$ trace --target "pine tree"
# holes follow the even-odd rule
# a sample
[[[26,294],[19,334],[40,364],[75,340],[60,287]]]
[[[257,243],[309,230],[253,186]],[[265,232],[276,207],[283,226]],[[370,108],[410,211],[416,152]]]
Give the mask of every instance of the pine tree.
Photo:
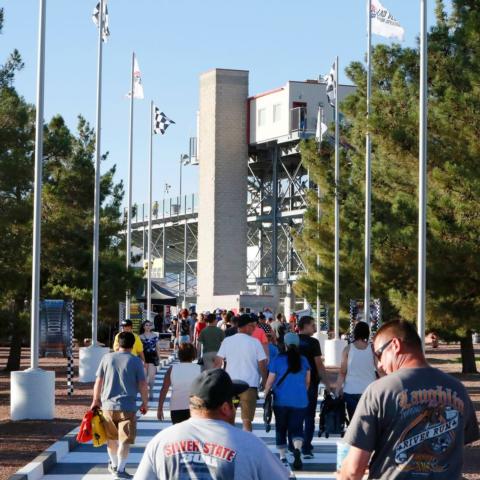
[[[480,22],[480,1],[454,0],[452,14],[448,17],[440,1],[436,6],[437,21],[429,35],[429,100],[427,248],[427,327],[438,332],[444,339],[461,341],[463,372],[476,372],[470,330],[479,328],[480,300],[480,245],[478,241],[480,184],[479,144],[480,106],[480,47],[478,26]],[[416,322],[417,289],[418,195],[418,132],[419,54],[417,49],[402,48],[398,45],[378,45],[373,50],[372,112],[370,119],[373,149],[372,154],[372,295],[382,298],[386,320],[398,316]],[[356,92],[343,101],[342,110],[350,125],[341,133],[352,148],[348,153],[349,161],[342,164],[341,249],[341,305],[347,307],[346,299],[362,295],[363,288],[364,184],[364,152],[366,89],[366,71],[361,63],[355,61],[347,69],[348,76],[357,86]],[[303,237],[296,240],[310,272],[298,282],[297,288],[310,299],[314,299],[316,282],[320,282],[320,289],[331,302],[333,274],[333,181],[332,177],[333,157],[331,149],[323,144],[320,155],[315,154],[314,145],[303,145],[303,157],[322,193],[322,218],[317,228],[313,213],[316,209],[316,198],[311,196]],[[314,261],[317,252],[323,261],[317,272]]]

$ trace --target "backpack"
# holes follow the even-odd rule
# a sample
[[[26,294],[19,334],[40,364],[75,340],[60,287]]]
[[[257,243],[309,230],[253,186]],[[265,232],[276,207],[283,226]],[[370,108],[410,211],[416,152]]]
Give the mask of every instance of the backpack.
[[[318,436],[321,437],[323,433],[327,439],[331,435],[337,435],[344,436],[346,423],[346,406],[343,398],[335,398],[329,393],[325,393],[320,409],[320,419]]]

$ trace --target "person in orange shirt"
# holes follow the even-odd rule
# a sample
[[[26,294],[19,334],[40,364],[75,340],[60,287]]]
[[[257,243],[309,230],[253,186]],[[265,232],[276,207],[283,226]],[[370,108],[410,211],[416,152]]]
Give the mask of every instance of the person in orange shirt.
[[[261,345],[264,350],[267,357],[267,363],[268,365],[269,354],[268,339],[266,335],[264,330],[258,326],[258,317],[257,315],[252,313],[250,315],[257,323],[253,332],[251,335],[254,339],[255,338],[260,341]]]

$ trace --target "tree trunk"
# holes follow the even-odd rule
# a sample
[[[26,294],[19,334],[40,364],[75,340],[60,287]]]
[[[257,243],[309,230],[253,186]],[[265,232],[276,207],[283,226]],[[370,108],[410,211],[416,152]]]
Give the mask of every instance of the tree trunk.
[[[461,349],[462,369],[462,373],[478,373],[476,366],[475,358],[475,354],[473,346],[471,331],[467,331],[466,337],[461,338]]]
[[[18,329],[14,329],[12,335],[10,349],[7,364],[5,370],[10,372],[20,370],[20,366],[22,345],[22,340],[21,335],[18,331]]]

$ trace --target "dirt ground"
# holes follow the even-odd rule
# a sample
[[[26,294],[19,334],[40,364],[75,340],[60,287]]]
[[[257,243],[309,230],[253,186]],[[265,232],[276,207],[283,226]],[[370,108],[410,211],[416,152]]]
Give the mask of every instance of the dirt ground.
[[[74,383],[74,394],[70,398],[67,394],[66,375],[66,359],[59,359],[49,358],[40,360],[40,367],[49,370],[56,370],[56,419],[49,421],[24,421],[12,422],[9,418],[10,389],[9,384],[10,378],[9,374],[3,371],[6,364],[8,352],[8,348],[0,348],[0,480],[6,480],[21,467],[29,462],[50,445],[74,428],[78,426],[91,401],[93,384],[84,384]],[[478,419],[480,422],[480,375],[461,375],[460,350],[458,344],[451,345],[441,345],[436,349],[427,346],[427,357],[432,365],[453,375],[464,383],[469,392],[474,404]],[[465,456],[464,479],[480,479],[480,440],[466,448]],[[25,349],[22,355],[22,368],[29,368],[29,352]],[[480,346],[476,346],[477,366],[480,370]],[[78,366],[78,356],[74,364]],[[329,372],[334,375],[334,369]]]

